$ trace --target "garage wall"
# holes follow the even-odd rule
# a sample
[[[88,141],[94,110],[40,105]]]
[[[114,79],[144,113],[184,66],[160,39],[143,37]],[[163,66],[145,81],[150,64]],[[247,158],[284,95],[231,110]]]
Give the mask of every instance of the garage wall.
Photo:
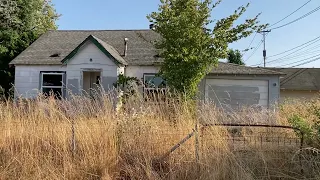
[[[293,100],[306,100],[315,98],[320,97],[320,91],[311,91],[293,90],[281,90],[280,95],[280,102],[288,101]]]
[[[43,71],[66,71],[66,67],[65,66],[57,65],[16,65],[15,68],[15,84],[14,82],[15,90],[15,97],[34,98],[37,96],[40,91],[39,89],[40,87],[40,72]]]
[[[253,81],[259,80],[263,80],[268,82],[268,98],[267,96],[268,105],[269,107],[279,100],[280,96],[279,79],[279,77],[277,76],[251,76],[247,75],[243,76],[236,75],[238,76],[230,75],[217,75],[211,74],[207,76],[205,80],[203,80],[199,86],[200,92],[200,97],[204,100],[205,100],[206,88],[206,81],[209,79],[213,79],[224,80],[222,79],[229,80],[255,80]],[[235,86],[230,88],[239,88],[239,84],[235,84]],[[247,95],[245,93],[243,94],[239,93],[238,96],[243,96]],[[244,97],[239,97],[239,99],[243,98]],[[259,84],[257,84],[257,87],[259,87]]]

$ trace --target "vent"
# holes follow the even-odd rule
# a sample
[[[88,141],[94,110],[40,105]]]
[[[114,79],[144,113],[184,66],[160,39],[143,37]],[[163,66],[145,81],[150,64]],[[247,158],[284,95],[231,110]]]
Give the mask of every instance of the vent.
[[[51,55],[49,56],[51,57],[60,57],[60,53],[56,53]]]
[[[127,55],[128,48],[128,44],[129,38],[124,38],[124,55],[122,56],[126,57]]]

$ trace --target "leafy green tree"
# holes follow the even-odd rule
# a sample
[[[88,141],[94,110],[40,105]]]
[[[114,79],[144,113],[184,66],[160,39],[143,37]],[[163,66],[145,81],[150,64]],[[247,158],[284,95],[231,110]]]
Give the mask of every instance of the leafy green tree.
[[[254,18],[245,20],[243,24],[234,25],[236,20],[244,13],[249,5],[239,7],[234,13],[227,17],[216,21],[212,21],[211,14],[212,10],[217,7],[221,0],[215,3],[210,0],[161,0],[159,7],[159,12],[154,12],[147,16],[149,21],[154,24],[154,30],[162,36],[162,39],[156,42],[156,46],[160,51],[160,56],[165,59],[161,68],[159,74],[167,80],[169,86],[179,92],[183,93],[189,97],[194,97],[198,89],[198,85],[203,78],[208,74],[217,63],[219,59],[223,59],[227,58],[228,50],[228,44],[248,36],[254,32],[264,29],[267,25],[258,25],[258,15]]]
[[[245,63],[243,61],[241,52],[239,50],[235,50],[231,49],[228,52],[228,58],[227,56],[228,63],[231,63],[241,65],[245,65]]]
[[[59,16],[56,12],[51,1],[52,0],[0,0],[0,80],[0,86],[5,89],[6,93],[11,87],[12,82],[13,84],[14,68],[9,66],[9,62],[13,59],[24,50],[41,35],[50,29],[57,29],[55,22]]]

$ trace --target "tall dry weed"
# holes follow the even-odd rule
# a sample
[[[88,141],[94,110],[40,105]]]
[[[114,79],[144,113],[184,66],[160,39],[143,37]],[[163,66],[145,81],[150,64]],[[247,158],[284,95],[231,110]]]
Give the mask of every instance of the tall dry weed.
[[[170,149],[195,130],[195,123],[199,122],[203,124],[217,123],[221,122],[250,123],[286,124],[285,114],[278,115],[279,111],[257,110],[248,108],[237,112],[224,112],[217,108],[213,104],[199,103],[197,112],[191,110],[190,104],[177,100],[171,99],[163,103],[155,103],[147,102],[142,98],[128,100],[123,106],[122,111],[115,111],[114,101],[110,98],[115,96],[108,94],[94,99],[78,96],[74,96],[67,100],[58,100],[42,97],[32,100],[23,100],[0,102],[0,179],[153,179],[278,179],[320,178],[315,165],[312,174],[301,173],[297,153],[298,146],[281,146],[276,143],[265,143],[257,146],[252,139],[264,133],[267,139],[279,134],[285,134],[289,136],[294,136],[294,131],[260,128],[234,128],[216,127],[200,128],[198,135],[198,145],[194,135],[173,152],[166,156]],[[248,141],[230,141],[234,136]],[[282,111],[289,114],[291,107],[287,107],[289,112]],[[199,155],[199,159],[196,158],[196,150]]]

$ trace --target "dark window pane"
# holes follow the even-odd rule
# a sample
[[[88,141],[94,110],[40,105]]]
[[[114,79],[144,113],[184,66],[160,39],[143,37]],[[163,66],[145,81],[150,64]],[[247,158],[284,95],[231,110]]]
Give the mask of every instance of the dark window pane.
[[[62,86],[62,75],[60,74],[55,75],[49,74],[43,74],[43,86]]]
[[[60,88],[43,88],[43,89],[42,91],[45,96],[53,96],[58,99],[61,99],[62,95],[62,89]]]
[[[157,77],[154,75],[149,75],[145,76],[145,81],[144,79],[145,87],[150,88],[166,88],[166,84],[165,79],[164,81],[161,77]]]

